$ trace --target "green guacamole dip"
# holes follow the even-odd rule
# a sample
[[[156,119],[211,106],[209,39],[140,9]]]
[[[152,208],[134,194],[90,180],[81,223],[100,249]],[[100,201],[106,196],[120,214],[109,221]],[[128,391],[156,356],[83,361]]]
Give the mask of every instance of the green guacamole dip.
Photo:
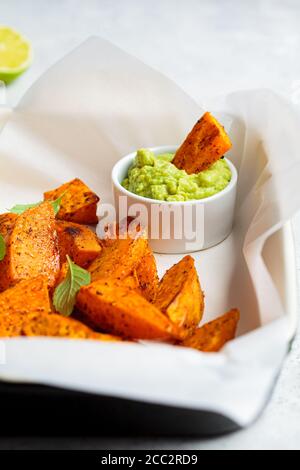
[[[147,149],[140,149],[137,152],[134,162],[128,171],[128,175],[122,182],[123,187],[129,191],[138,195],[153,199],[165,201],[183,201],[207,198],[221,191],[227,186],[231,179],[231,172],[228,165],[224,159],[219,160],[207,169],[197,174],[188,175],[185,170],[181,170],[171,163],[174,154],[168,153],[155,156],[154,153]]]

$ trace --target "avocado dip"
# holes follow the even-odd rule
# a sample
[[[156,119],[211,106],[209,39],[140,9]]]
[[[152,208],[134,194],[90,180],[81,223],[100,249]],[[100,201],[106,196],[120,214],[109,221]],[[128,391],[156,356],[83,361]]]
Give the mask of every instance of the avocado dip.
[[[187,174],[185,170],[181,170],[171,163],[174,156],[171,152],[155,156],[153,152],[148,149],[138,149],[134,162],[129,169],[127,177],[122,182],[123,187],[129,191],[136,194],[147,198],[165,201],[183,201],[207,198],[221,191],[227,186],[231,179],[231,172],[226,160],[222,158],[213,164],[207,169],[196,174]]]

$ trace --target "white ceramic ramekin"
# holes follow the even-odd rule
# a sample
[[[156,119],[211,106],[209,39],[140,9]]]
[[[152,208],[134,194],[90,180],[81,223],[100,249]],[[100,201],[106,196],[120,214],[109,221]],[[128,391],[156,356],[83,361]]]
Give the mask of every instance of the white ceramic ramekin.
[[[150,199],[131,193],[120,184],[126,176],[129,168],[136,155],[136,151],[120,159],[112,169],[112,179],[117,220],[122,219],[125,215],[134,216],[143,213],[142,221],[147,224],[149,239],[153,250],[158,253],[186,253],[205,249],[213,246],[224,240],[231,232],[233,223],[237,182],[237,171],[233,164],[226,158],[232,174],[231,180],[225,189],[214,195],[204,199],[179,202],[169,202]],[[177,146],[161,146],[151,148],[154,154],[175,153]]]

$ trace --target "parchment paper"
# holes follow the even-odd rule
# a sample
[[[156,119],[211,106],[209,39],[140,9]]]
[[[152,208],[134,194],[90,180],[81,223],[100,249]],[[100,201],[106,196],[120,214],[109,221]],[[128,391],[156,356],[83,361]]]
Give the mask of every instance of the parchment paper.
[[[155,343],[137,344],[109,344],[75,340],[15,338],[4,341],[6,359],[0,367],[0,378],[4,380],[34,382],[158,403],[218,411],[244,426],[256,417],[265,402],[287,350],[293,332],[281,298],[262,256],[265,243],[300,207],[300,160],[298,146],[300,118],[291,104],[266,89],[231,94],[216,104],[208,104],[204,107],[216,114],[225,125],[233,141],[233,150],[228,154],[239,170],[238,198],[234,230],[227,240],[212,249],[193,254],[206,296],[205,322],[233,307],[240,308],[242,316],[237,339],[231,342],[219,353],[205,354],[192,350]],[[75,177],[80,177],[98,193],[105,202],[112,202],[110,174],[113,164],[124,155],[140,147],[179,144],[204,110],[168,79],[102,39],[91,38],[44,74],[28,92],[13,112],[0,137],[0,212],[17,203],[40,201],[43,192]],[[157,255],[160,274],[180,259],[181,255]]]

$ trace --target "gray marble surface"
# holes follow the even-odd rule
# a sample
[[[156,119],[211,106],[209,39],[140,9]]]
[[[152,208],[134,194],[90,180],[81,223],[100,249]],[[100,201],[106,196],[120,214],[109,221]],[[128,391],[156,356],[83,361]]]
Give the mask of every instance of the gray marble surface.
[[[29,37],[34,47],[35,59],[31,68],[21,77],[7,88],[7,100],[10,105],[15,105],[26,90],[48,67],[91,35],[96,34],[108,39],[172,78],[184,89],[200,102],[205,102],[206,98],[239,89],[265,87],[278,91],[290,97],[300,105],[300,3],[296,0],[250,0],[242,2],[238,0],[121,0],[22,0],[2,0],[1,5],[1,23],[13,26]],[[264,413],[256,423],[249,428],[223,437],[211,439],[103,438],[88,437],[88,430],[79,438],[21,438],[0,438],[0,449],[14,448],[57,449],[69,448],[80,449],[164,449],[300,449],[300,336],[295,341],[291,353],[286,361],[272,398]],[[298,273],[300,265],[300,217],[296,217],[293,223],[295,236]]]

